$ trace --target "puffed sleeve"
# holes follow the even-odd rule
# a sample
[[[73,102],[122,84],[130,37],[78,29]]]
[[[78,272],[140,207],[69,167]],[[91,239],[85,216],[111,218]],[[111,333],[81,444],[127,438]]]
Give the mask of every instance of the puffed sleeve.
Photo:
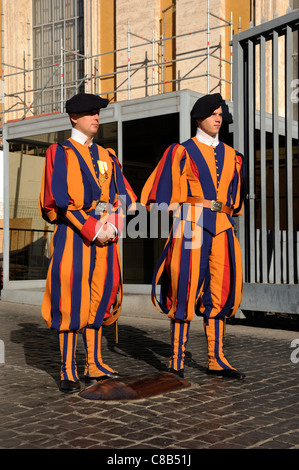
[[[88,215],[84,208],[86,204],[90,205],[92,201],[91,190],[88,198],[89,191],[84,189],[82,174],[69,164],[67,154],[61,145],[53,144],[47,149],[39,199],[39,208],[41,216],[47,221],[51,223],[56,223],[58,218],[62,218],[67,222],[71,224],[78,229],[83,237],[91,242],[102,224],[102,223],[95,218]],[[68,188],[68,180],[75,180],[77,187],[76,200],[70,198]],[[86,202],[86,198],[91,200]]]
[[[140,202],[148,208],[154,202],[158,204],[164,203],[170,206],[173,204],[181,203],[185,202],[187,195],[186,160],[187,156],[185,148],[178,144],[173,144],[166,149],[161,160],[147,180],[142,190]]]

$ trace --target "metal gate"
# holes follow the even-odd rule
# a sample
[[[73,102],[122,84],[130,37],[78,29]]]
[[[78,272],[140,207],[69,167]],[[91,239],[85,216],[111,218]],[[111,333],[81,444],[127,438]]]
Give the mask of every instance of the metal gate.
[[[243,253],[244,273],[244,295],[241,309],[246,310],[295,314],[299,313],[299,181],[298,158],[298,122],[299,78],[298,46],[299,10],[297,10],[233,36],[233,64],[234,140],[234,146],[245,156],[246,168],[246,187],[244,215],[238,223],[238,235]]]

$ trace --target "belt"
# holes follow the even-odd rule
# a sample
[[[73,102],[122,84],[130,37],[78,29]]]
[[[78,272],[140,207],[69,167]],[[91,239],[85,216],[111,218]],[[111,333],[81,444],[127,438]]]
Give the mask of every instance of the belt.
[[[101,214],[107,211],[108,203],[104,201],[96,200],[97,201],[93,201],[91,209],[95,209],[96,214]]]
[[[232,216],[233,212],[233,209],[219,201],[213,200],[208,200],[198,197],[187,197],[187,201],[185,202],[193,204],[199,203],[203,205],[203,207],[208,208],[212,211],[214,212],[225,213],[231,216]]]

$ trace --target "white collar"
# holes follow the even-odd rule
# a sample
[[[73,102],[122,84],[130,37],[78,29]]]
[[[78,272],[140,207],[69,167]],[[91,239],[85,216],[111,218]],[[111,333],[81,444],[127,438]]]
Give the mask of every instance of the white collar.
[[[206,144],[206,145],[216,147],[219,143],[219,141],[218,134],[217,134],[213,137],[204,132],[203,130],[198,127],[197,129],[196,136],[199,142]]]
[[[85,145],[86,139],[87,141],[87,136],[83,133],[77,129],[73,128],[72,129],[71,138],[77,142],[83,145]],[[91,146],[93,143],[93,139],[92,137],[90,144]]]

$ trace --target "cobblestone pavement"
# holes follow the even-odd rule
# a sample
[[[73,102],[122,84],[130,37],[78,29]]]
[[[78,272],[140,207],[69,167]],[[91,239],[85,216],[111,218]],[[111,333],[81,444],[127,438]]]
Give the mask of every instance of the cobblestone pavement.
[[[189,388],[146,399],[130,401],[111,401],[87,400],[76,394],[69,396],[58,391],[59,359],[56,333],[48,329],[40,316],[40,307],[0,302],[0,341],[2,362],[0,366],[0,449],[115,449],[133,452],[139,449],[185,450],[202,449],[299,449],[299,357],[299,328],[283,329],[247,326],[245,320],[237,320],[235,324],[227,324],[225,342],[226,355],[232,364],[247,374],[244,382],[209,376],[205,374],[206,346],[201,319],[197,318],[192,322],[184,377],[192,384]],[[107,363],[125,375],[137,375],[166,370],[169,354],[169,320],[162,315],[146,318],[146,311],[139,316],[134,316],[125,311],[119,321],[119,344],[114,343],[112,326],[104,328],[103,355]],[[83,375],[84,350],[81,334],[78,340],[77,362],[81,379]]]

